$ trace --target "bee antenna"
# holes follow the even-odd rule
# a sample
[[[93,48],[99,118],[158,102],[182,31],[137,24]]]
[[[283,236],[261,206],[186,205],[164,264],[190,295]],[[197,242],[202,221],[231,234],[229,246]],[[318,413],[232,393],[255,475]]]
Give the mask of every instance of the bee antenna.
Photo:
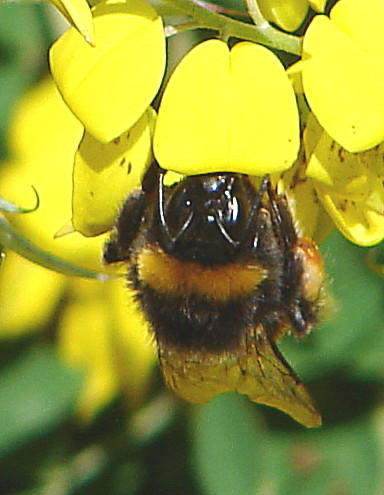
[[[216,223],[219,228],[220,232],[226,240],[232,247],[236,248],[240,245],[240,241],[235,241],[229,234],[223,225],[221,219],[220,219],[217,211],[214,211],[214,215]]]
[[[193,211],[191,211],[186,220],[180,229],[176,236],[172,236],[167,223],[165,216],[165,209],[164,186],[164,178],[165,172],[161,171],[159,175],[158,200],[160,224],[165,235],[163,239],[165,243],[168,250],[173,251],[176,243],[180,237],[184,234],[191,222],[193,217]]]
[[[160,224],[165,235],[166,239],[166,243],[168,247],[173,248],[175,243],[175,240],[171,234],[168,227],[165,217],[164,198],[164,175],[165,175],[164,171],[160,171],[159,176],[158,199],[159,214],[160,220]]]

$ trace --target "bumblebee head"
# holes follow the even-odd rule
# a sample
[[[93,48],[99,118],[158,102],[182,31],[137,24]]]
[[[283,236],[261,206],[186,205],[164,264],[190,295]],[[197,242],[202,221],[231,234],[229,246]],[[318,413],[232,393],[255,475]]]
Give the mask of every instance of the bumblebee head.
[[[162,180],[159,186],[159,216],[160,232],[159,241],[162,248],[168,253],[187,261],[195,261],[205,264],[220,264],[232,260],[240,248],[250,226],[253,209],[250,192],[246,184],[239,175],[222,173],[191,176],[186,178],[165,192]]]

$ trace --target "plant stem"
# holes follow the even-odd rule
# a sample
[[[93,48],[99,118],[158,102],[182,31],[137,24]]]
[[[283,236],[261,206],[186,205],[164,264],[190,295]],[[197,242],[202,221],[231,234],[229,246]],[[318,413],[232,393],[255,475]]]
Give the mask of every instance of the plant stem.
[[[32,262],[49,269],[70,276],[76,276],[95,279],[101,281],[105,281],[113,277],[105,273],[98,272],[73,265],[67,261],[63,260],[48,252],[44,251],[36,246],[12,228],[10,223],[6,220],[5,216],[0,213],[0,242],[1,246],[12,250],[21,256]]]
[[[285,33],[274,28],[268,23],[263,23],[260,25],[254,25],[239,21],[205,8],[199,3],[199,0],[161,0],[165,3],[171,5],[191,17],[200,28],[205,28],[218,31],[223,38],[227,38],[234,37],[262,44],[269,47],[297,55],[300,55],[302,50],[302,41],[300,37],[295,36]]]

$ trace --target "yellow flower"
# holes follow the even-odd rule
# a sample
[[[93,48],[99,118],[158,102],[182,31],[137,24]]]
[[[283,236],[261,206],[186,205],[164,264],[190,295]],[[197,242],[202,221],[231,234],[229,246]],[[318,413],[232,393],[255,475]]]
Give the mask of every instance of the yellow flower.
[[[189,52],[175,70],[165,90],[161,103],[154,136],[154,153],[160,165],[165,169],[184,174],[195,174],[222,171],[228,171],[258,175],[286,170],[291,167],[298,154],[299,144],[299,119],[294,92],[283,67],[278,58],[273,53],[262,46],[246,42],[236,44],[231,51],[223,41],[209,40],[198,45]]]
[[[384,189],[383,185],[384,173],[382,165],[384,153],[384,145],[382,144],[371,150],[359,153],[349,153],[333,140],[320,126],[314,117],[310,114],[303,137],[307,164],[306,175],[313,179],[317,194],[326,210],[344,236],[355,243],[364,246],[370,246],[378,243],[384,239]]]
[[[66,103],[92,136],[103,143],[110,142],[132,127],[145,112],[158,91],[165,70],[165,41],[162,21],[153,8],[143,0],[131,0],[127,2],[119,0],[109,0],[99,3],[93,10],[95,33],[95,46],[91,47],[84,42],[72,27],[50,49],[50,64],[53,77]]]
[[[316,185],[316,181],[312,179],[305,173],[306,165],[306,160],[304,150],[302,149],[298,159],[293,167],[277,178],[277,187],[279,192],[284,193],[287,198],[301,236],[312,238],[315,242],[319,244],[325,240],[331,232],[334,227],[333,221],[327,213],[318,196]]]
[[[67,362],[84,370],[85,380],[79,403],[80,412],[86,417],[90,417],[122,388],[130,402],[140,401],[143,396],[154,356],[146,332],[146,325],[138,313],[122,279],[105,282],[69,278],[37,266],[9,252],[0,270],[0,319],[1,337],[7,338],[42,329],[50,322],[54,314],[59,317],[58,330],[58,353]],[[26,95],[16,111],[10,131],[10,144],[13,160],[2,165],[0,195],[22,205],[34,200],[29,186],[34,185],[40,197],[40,207],[33,213],[22,215],[7,215],[9,221],[37,245],[73,263],[87,268],[100,269],[101,250],[104,241],[103,236],[93,239],[87,239],[76,233],[59,239],[53,238],[56,231],[71,215],[72,162],[74,154],[84,130],[62,101],[52,81],[48,79]]]
[[[334,141],[350,152],[358,152],[367,150],[381,143],[384,139],[384,32],[382,28],[384,20],[384,2],[380,0],[340,0],[333,8],[329,17],[322,15],[315,16],[305,34],[303,48],[302,76],[305,95],[312,110],[320,124]]]
[[[75,156],[73,179],[72,223],[75,230],[87,236],[94,236],[111,229],[121,205],[127,194],[135,188],[140,187],[144,173],[152,161],[152,139],[155,116],[154,110],[150,107],[127,133],[109,143],[104,144],[92,137],[89,133],[85,133]]]

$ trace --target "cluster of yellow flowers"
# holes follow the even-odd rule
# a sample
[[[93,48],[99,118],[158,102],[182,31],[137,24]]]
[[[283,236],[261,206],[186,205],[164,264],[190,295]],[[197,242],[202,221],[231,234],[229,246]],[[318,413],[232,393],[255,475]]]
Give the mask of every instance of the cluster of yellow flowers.
[[[211,39],[196,45],[179,63],[166,85],[156,114],[151,105],[162,84],[166,65],[166,46],[163,19],[146,0],[103,0],[91,10],[85,0],[53,1],[73,26],[53,44],[49,54],[52,78],[22,100],[10,133],[15,162],[4,169],[0,194],[24,205],[27,183],[36,185],[42,204],[35,213],[23,217],[20,224],[28,235],[39,238],[45,247],[75,263],[98,267],[103,236],[112,226],[122,200],[139,184],[154,156],[162,168],[181,174],[197,174],[218,171],[229,171],[260,176],[268,173],[293,202],[298,220],[305,234],[321,241],[334,225],[352,242],[368,247],[384,239],[383,143],[384,139],[384,3],[380,0],[339,0],[328,13],[325,0],[249,1],[250,16],[254,7],[261,23],[256,34],[272,23],[289,32],[304,25],[304,39],[297,37],[302,56],[286,69],[275,52],[244,35],[244,40],[229,44],[228,39],[240,36],[218,20],[219,39]],[[85,392],[84,403],[94,400],[93,409],[106,402],[116,390],[115,368],[130,361],[120,374],[120,381],[130,373],[136,394],[146,381],[153,352],[137,327],[145,325],[131,307],[122,302],[121,282],[75,282],[26,263],[22,288],[17,288],[12,272],[13,254],[9,254],[1,274],[0,290],[7,303],[0,306],[0,327],[8,334],[22,331],[33,315],[34,326],[41,327],[50,316],[65,287],[73,303],[60,320],[60,350],[72,362],[82,362],[94,370]],[[52,236],[69,217],[76,234],[53,241]],[[30,296],[28,305],[20,305],[15,295],[21,289],[41,297],[38,303]],[[114,363],[116,348],[126,357]],[[73,200],[69,197],[73,162]],[[305,25],[311,7],[310,23]]]
[[[63,99],[84,126],[85,132],[76,155],[72,221],[76,230],[86,235],[97,235],[112,226],[118,206],[128,191],[137,186],[151,159],[151,145],[161,168],[185,174],[194,174],[217,171],[230,171],[260,176],[267,173],[288,177],[284,172],[296,166],[296,173],[287,180],[294,196],[306,197],[308,204],[298,208],[297,214],[308,234],[323,237],[327,213],[347,238],[360,245],[374,245],[384,238],[384,202],[381,143],[384,139],[383,82],[381,63],[383,40],[381,22],[384,18],[384,4],[379,0],[339,0],[328,15],[320,14],[314,16],[304,33],[301,60],[286,69],[270,49],[249,41],[238,42],[230,49],[226,41],[211,39],[196,46],[187,54],[173,73],[162,97],[157,118],[150,105],[159,89],[165,70],[165,40],[162,19],[150,5],[142,0],[128,2],[104,1],[93,9],[94,46],[88,45],[75,29],[70,29],[52,46],[50,57],[52,74]],[[295,29],[303,22],[309,6],[307,1],[274,2],[266,1],[259,3],[261,13],[286,29]],[[308,190],[305,195],[294,186],[306,181]],[[325,2],[310,2],[315,9],[322,10]],[[124,161],[130,166],[130,175],[120,164]],[[116,142],[125,132],[129,137]]]

